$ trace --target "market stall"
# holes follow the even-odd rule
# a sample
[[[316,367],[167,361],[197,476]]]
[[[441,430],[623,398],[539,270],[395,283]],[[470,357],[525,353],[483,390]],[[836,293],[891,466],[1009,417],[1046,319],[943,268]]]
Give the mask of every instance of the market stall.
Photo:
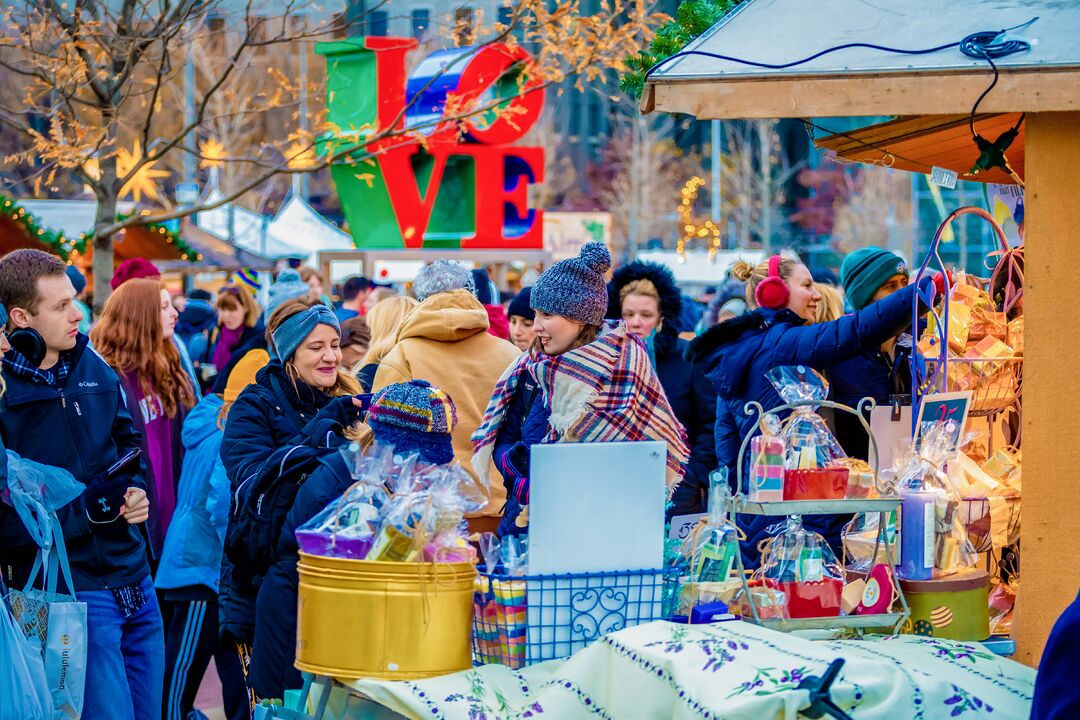
[[[1072,279],[1069,245],[1066,241],[1080,221],[1074,168],[1080,163],[1080,56],[1072,39],[1080,26],[1080,6],[1049,2],[998,2],[991,11],[972,0],[945,4],[921,1],[885,9],[853,0],[834,3],[826,15],[813,5],[789,0],[756,0],[745,4],[693,43],[681,55],[650,76],[642,100],[643,111],[687,112],[700,118],[899,116],[892,130],[916,115],[923,117],[907,138],[926,130],[924,120],[935,117],[942,128],[968,114],[996,71],[997,85],[983,97],[977,111],[1005,118],[979,117],[979,123],[1006,122],[1024,112],[1022,147],[1014,140],[1004,154],[1017,175],[1025,180],[1025,236],[1034,244],[1026,252],[1023,455],[1026,484],[1023,501],[1024,527],[1037,529],[1023,535],[1025,581],[1021,584],[1015,630],[1021,660],[1036,665],[1051,625],[1074,594],[1080,578],[1076,544],[1065,542],[1075,523],[1069,498],[1073,472],[1071,457],[1060,448],[1076,445],[1077,432],[1071,409],[1080,399],[1080,385],[1072,381],[1066,363],[1080,339],[1080,329],[1057,313],[1061,296],[1053,291]],[[1023,26],[1035,16],[1039,19],[1006,39],[1038,38],[1028,49],[996,59],[994,72],[983,57],[960,53],[957,45],[971,33]],[[849,43],[877,43],[896,48],[940,48],[913,56],[884,52],[880,48],[856,47],[829,53],[785,67],[751,67],[731,57],[780,66]],[[877,137],[854,136],[877,150],[877,163],[887,156]],[[959,164],[982,153],[973,140]],[[928,162],[933,156],[920,158],[897,149],[888,154]],[[992,144],[1000,136],[982,124]],[[782,39],[763,47],[761,36]],[[955,170],[969,172],[973,164]]]

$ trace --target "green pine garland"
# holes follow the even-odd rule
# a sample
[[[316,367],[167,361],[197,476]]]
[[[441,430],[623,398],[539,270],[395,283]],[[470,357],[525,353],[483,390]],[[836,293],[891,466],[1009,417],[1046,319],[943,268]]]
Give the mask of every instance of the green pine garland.
[[[727,13],[739,4],[740,0],[682,0],[676,13],[676,18],[658,29],[648,49],[639,51],[636,55],[628,55],[625,60],[628,70],[620,80],[620,87],[635,98],[640,98],[643,91],[647,72],[659,62],[681,51],[692,41],[714,25]]]
[[[72,250],[84,254],[92,236],[90,232],[82,233],[78,240],[69,239],[61,232],[52,230],[39,226],[32,215],[15,198],[0,194],[0,213],[20,226],[27,236],[42,244],[65,261],[69,260]],[[194,262],[202,259],[201,255],[182,238],[180,234],[159,223],[151,223],[144,226],[151,232],[156,232],[164,236],[167,243],[175,245],[184,260]],[[118,215],[118,220],[125,219],[131,215]]]
[[[72,241],[65,237],[63,233],[50,230],[37,225],[32,215],[13,198],[0,194],[0,212],[10,220],[20,226],[27,236],[47,247],[62,259],[67,261],[72,250],[78,249],[79,241]]]

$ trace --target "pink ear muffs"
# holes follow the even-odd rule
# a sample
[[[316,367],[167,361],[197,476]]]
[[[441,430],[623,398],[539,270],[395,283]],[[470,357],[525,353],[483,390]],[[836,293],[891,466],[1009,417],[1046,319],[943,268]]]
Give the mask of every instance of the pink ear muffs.
[[[786,282],[780,276],[781,255],[773,255],[769,261],[769,275],[759,283],[755,290],[755,301],[759,307],[774,309],[780,309],[786,307],[790,296],[790,292]]]

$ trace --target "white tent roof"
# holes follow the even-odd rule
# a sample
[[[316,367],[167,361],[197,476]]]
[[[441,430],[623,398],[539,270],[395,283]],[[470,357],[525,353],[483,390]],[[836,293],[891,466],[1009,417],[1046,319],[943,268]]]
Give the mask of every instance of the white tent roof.
[[[702,286],[717,285],[723,283],[731,266],[737,261],[742,260],[755,264],[765,260],[765,252],[759,249],[735,249],[718,251],[713,262],[709,260],[707,250],[688,250],[681,260],[676,251],[655,251],[638,253],[637,260],[657,263],[670,268],[679,286],[694,285]]]
[[[232,203],[227,203],[213,209],[198,213],[196,217],[196,224],[202,229],[226,240],[232,239],[235,244],[243,249],[272,259],[291,258],[307,258],[310,253],[293,244],[279,238],[269,231],[271,218]],[[204,201],[212,203],[221,200],[223,196],[217,186],[211,186],[211,190]],[[230,233],[230,212],[232,216],[232,233]]]
[[[321,250],[356,250],[351,236],[320,215],[302,198],[293,194],[273,218],[231,203],[197,214],[196,221],[200,228],[225,239],[230,237],[230,207],[232,213],[233,241],[245,250],[273,259],[298,258],[314,264],[316,253]],[[213,182],[204,203],[218,201],[224,196]]]
[[[312,254],[321,251],[355,250],[356,246],[350,234],[345,232],[318,213],[299,195],[292,194],[270,223],[271,232],[277,237],[295,246],[306,249]]]

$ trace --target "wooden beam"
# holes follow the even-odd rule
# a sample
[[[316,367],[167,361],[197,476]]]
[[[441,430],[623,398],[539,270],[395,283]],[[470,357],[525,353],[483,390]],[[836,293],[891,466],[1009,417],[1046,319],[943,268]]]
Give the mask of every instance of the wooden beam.
[[[655,111],[686,113],[701,119],[735,119],[896,115],[935,115],[969,113],[975,100],[990,82],[991,74],[987,73],[917,73],[806,77],[669,79],[653,82],[647,86],[640,106],[643,112]],[[996,87],[979,106],[980,113],[1080,111],[1080,70],[1045,67],[1035,71],[1016,71],[1002,74]]]
[[[1025,238],[1031,240],[1030,247],[1025,246],[1025,340],[1023,434],[1022,573],[1014,631],[1019,643],[1018,660],[1036,667],[1052,625],[1080,588],[1080,545],[1077,541],[1077,468],[1080,464],[1080,424],[1075,420],[1080,403],[1080,376],[1077,372],[1076,354],[1080,344],[1080,327],[1069,307],[1070,289],[1075,286],[1077,251],[1076,233],[1080,225],[1080,112],[1028,114],[1027,119],[1026,153]]]

